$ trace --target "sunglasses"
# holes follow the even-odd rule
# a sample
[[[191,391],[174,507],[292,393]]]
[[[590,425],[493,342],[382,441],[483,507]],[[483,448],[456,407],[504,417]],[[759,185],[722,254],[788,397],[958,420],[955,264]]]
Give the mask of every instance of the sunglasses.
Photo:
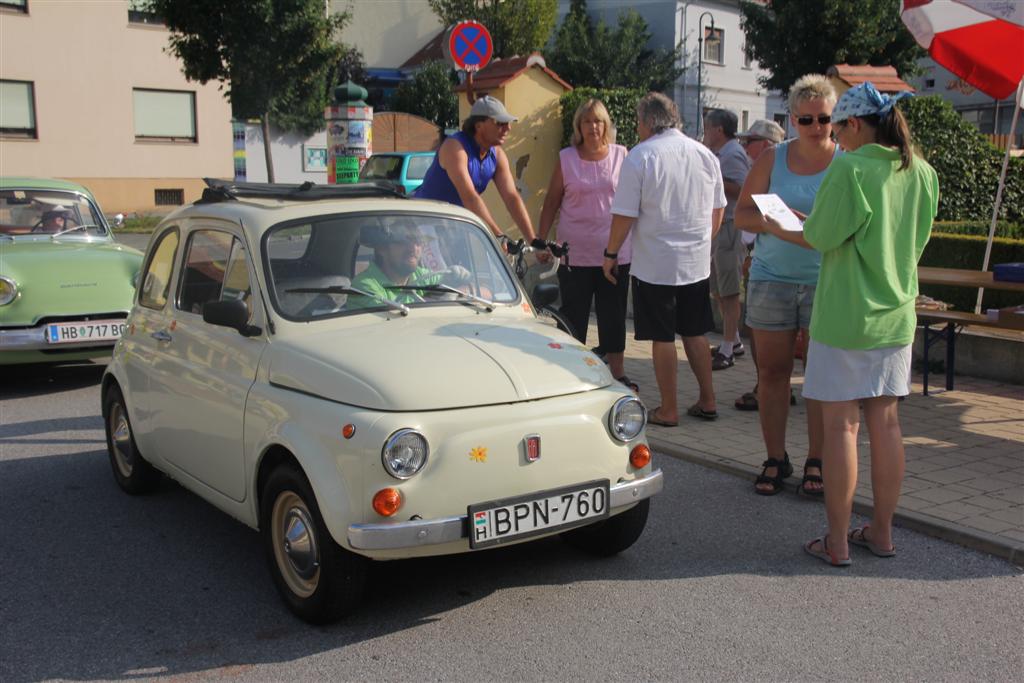
[[[838,142],[839,132],[844,129],[847,125],[848,121],[844,120],[835,123],[830,134],[830,139],[834,142]]]
[[[796,119],[797,123],[802,126],[811,126],[815,121],[815,117],[808,115],[803,116],[798,116]],[[817,116],[817,123],[821,125],[828,125],[831,121],[831,116],[822,114]]]
[[[740,143],[744,148],[754,143],[759,142],[768,142],[770,141],[764,138],[759,138],[752,137],[741,140]]]

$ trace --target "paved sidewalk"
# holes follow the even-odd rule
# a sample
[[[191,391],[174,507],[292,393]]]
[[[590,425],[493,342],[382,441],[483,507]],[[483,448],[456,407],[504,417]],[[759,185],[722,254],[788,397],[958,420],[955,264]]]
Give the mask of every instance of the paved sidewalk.
[[[938,391],[923,397],[917,372],[912,394],[899,406],[907,456],[906,474],[897,515],[897,524],[1007,558],[1024,566],[1024,387],[968,377],[957,376],[955,391]],[[687,417],[684,410],[697,400],[696,382],[686,362],[681,342],[676,341],[680,360],[678,377],[680,417],[679,427],[648,426],[648,437],[655,450],[754,479],[766,457],[757,412],[736,411],[732,402],[755,385],[755,372],[749,349],[731,368],[713,373],[720,418],[714,422]],[[801,362],[797,360],[793,383],[798,405],[791,407],[786,445],[796,472],[788,481],[790,492],[795,492],[807,453],[806,410],[799,392],[803,382]],[[640,385],[640,395],[650,410],[660,404],[650,356],[650,343],[632,340],[632,321],[627,321],[626,373]],[[871,508],[869,451],[867,430],[863,424],[859,434],[859,473],[855,509],[869,515]],[[597,345],[596,326],[592,318],[587,346]],[[711,491],[708,495],[738,495],[731,491]],[[742,495],[755,495],[751,482]],[[721,338],[709,335],[709,342],[716,345]]]

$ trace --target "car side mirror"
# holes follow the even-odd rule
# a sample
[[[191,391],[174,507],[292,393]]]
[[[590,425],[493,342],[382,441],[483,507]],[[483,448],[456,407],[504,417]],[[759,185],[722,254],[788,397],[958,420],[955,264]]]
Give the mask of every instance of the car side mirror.
[[[559,295],[559,289],[558,285],[551,283],[543,283],[535,286],[532,298],[534,306],[540,308],[551,304],[556,301]]]
[[[232,300],[210,301],[203,305],[202,314],[203,320],[209,324],[231,328],[237,330],[242,336],[251,337],[262,333],[262,328],[248,324],[249,311],[244,301],[237,299]]]

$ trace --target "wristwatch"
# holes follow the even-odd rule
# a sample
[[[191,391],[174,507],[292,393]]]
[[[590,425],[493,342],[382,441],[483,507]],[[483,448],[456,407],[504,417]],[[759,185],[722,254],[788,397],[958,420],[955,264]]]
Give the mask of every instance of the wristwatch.
[[[613,253],[606,250],[604,252],[604,257],[609,259],[616,260],[618,256],[617,252]]]

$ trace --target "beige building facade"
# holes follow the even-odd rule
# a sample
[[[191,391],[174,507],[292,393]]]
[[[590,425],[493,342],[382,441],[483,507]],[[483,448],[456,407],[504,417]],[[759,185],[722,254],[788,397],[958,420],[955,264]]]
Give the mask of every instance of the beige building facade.
[[[0,175],[70,178],[91,188],[105,212],[163,212],[200,197],[203,177],[233,178],[232,110],[215,82],[203,86],[185,79],[178,60],[165,52],[169,34],[163,25],[135,9],[128,0],[5,0],[0,3]]]

